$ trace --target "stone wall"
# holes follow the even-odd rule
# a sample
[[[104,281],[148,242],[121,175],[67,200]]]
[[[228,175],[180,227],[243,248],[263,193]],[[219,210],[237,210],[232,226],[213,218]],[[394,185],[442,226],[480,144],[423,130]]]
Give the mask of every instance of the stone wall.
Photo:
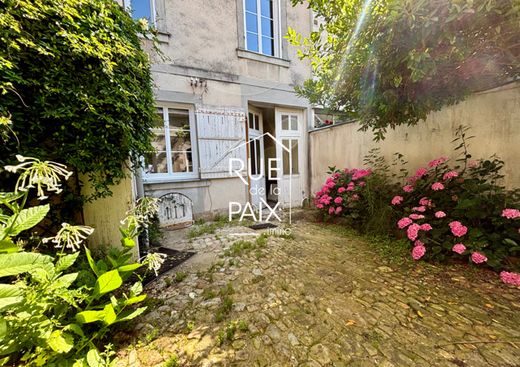
[[[504,184],[508,187],[520,187],[520,82],[476,94],[456,105],[447,107],[428,116],[426,122],[422,121],[415,127],[402,126],[388,132],[383,142],[373,142],[371,133],[358,131],[359,125],[354,123],[323,128],[310,133],[311,188],[313,192],[317,191],[326,178],[327,167],[333,165],[343,168],[362,167],[363,158],[371,148],[379,147],[384,156],[389,160],[395,151],[404,154],[410,170],[416,169],[432,159],[441,156],[455,157],[453,140],[457,129],[460,125],[470,126],[470,135],[476,136],[469,141],[470,151],[474,159],[486,158],[496,154],[505,161],[504,176]]]

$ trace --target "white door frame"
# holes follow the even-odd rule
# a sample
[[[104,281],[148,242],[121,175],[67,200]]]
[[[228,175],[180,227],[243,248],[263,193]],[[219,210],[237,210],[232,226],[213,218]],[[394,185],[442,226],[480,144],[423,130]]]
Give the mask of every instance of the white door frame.
[[[304,115],[302,110],[297,109],[275,108],[275,115],[276,137],[280,144],[277,144],[277,159],[282,164],[281,171],[282,176],[279,181],[280,193],[279,201],[282,206],[289,204],[289,207],[297,206],[301,203],[302,197],[303,178],[305,173],[304,165],[304,151],[303,146],[305,126],[304,125]],[[292,164],[292,158],[290,154],[289,159],[289,165],[288,170],[289,174],[284,174],[282,145],[284,140],[290,140],[291,145],[293,140],[297,140],[298,148],[297,147],[298,157],[298,173],[292,174],[293,169]],[[289,116],[287,129],[282,129],[282,118],[283,114]],[[296,129],[291,129],[291,117],[296,115]]]
[[[251,172],[249,189],[251,202],[252,205],[256,206],[260,204],[260,199],[266,200],[265,185],[265,166],[264,159],[265,161],[263,133],[263,115],[261,110],[251,106],[248,106],[248,134],[249,142],[248,147],[249,151],[248,174]],[[258,129],[251,128],[250,121],[250,114],[258,116]],[[259,144],[254,146],[256,152],[256,147],[259,147],[260,152],[257,156],[253,156],[252,142],[256,140]],[[253,175],[251,164],[249,163],[253,161],[254,158],[256,170]],[[258,156],[258,161],[255,160]],[[262,193],[258,194],[259,190]]]

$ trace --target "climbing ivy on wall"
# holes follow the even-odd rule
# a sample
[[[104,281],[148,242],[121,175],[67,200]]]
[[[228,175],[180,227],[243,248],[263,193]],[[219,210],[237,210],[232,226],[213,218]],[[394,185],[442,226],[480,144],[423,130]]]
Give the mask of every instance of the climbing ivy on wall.
[[[308,4],[320,22],[318,29],[305,37],[290,28],[287,37],[292,44],[299,47],[299,57],[309,59],[313,67],[315,78],[308,80],[297,91],[308,98],[312,103],[338,110],[358,119],[363,130],[373,129],[376,140],[383,139],[386,130],[402,124],[415,125],[430,112],[460,101],[473,92],[493,87],[518,78],[520,72],[520,1],[499,0],[292,0],[293,5],[300,3]]]
[[[95,190],[94,197],[110,195],[110,186],[119,182],[127,173],[126,167],[128,161],[138,162],[138,157],[151,149],[151,128],[154,115],[153,87],[149,58],[140,45],[147,39],[153,39],[144,20],[134,21],[124,9],[113,0],[5,0],[0,3],[0,114],[3,123],[17,136],[0,145],[0,166],[13,162],[16,153],[64,163],[78,172],[85,174]]]

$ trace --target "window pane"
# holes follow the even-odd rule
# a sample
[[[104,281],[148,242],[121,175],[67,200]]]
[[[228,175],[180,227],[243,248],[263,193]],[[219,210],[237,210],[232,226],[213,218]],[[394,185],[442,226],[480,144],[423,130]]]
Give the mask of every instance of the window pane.
[[[261,158],[260,143],[260,139],[256,139],[258,140],[255,140],[255,147],[256,157],[255,155],[256,163],[256,170],[257,168],[256,174],[261,174],[262,170],[261,163]]]
[[[273,46],[274,40],[271,38],[262,37],[262,53],[264,54],[273,56],[274,54],[273,52],[274,48]]]
[[[289,130],[289,116],[287,115],[282,115],[282,130]]]
[[[150,23],[152,19],[151,3],[150,0],[131,0],[131,6],[132,16],[134,19],[147,18]]]
[[[172,162],[173,172],[192,172],[193,170],[192,165],[191,148],[191,143],[190,134],[189,130],[175,130],[171,129],[170,132],[170,138],[172,157]]]
[[[256,115],[255,113],[255,120],[254,118],[255,123],[254,124],[254,128],[255,130],[259,130],[260,129],[259,126],[259,115]]]
[[[292,174],[298,174],[299,172],[299,168],[298,161],[299,163],[298,148],[298,140],[294,139],[295,140],[291,140],[291,150],[292,170]]]
[[[254,115],[251,113],[249,113],[248,116],[249,116],[248,123],[250,129],[253,129],[254,127]]]
[[[255,34],[248,32],[247,33],[247,49],[250,51],[258,52],[259,51],[258,36]]]
[[[263,17],[261,18],[262,32],[262,36],[268,37],[269,38],[273,38],[273,22],[272,20],[268,18]]]
[[[175,151],[174,152],[172,148],[172,165],[174,173],[189,172],[193,172],[192,157],[191,149],[186,151]]]
[[[165,151],[158,151],[154,153],[149,153],[145,155],[145,170],[144,168],[146,174],[161,173],[167,173],[167,157]]]
[[[284,175],[288,175],[290,171],[289,170],[289,154],[286,150],[282,148],[282,155],[283,173]],[[283,140],[282,141],[282,145],[285,147],[290,149],[289,146],[290,141],[285,139]]]
[[[255,13],[257,12],[257,1],[255,0],[246,0],[246,10]]]
[[[261,0],[261,12],[262,16],[267,16],[265,17],[273,18],[273,1],[271,0]]]
[[[258,19],[256,15],[248,12],[246,12],[246,28],[247,32],[258,33]]]
[[[251,173],[252,175],[256,175],[257,170],[256,157],[256,146],[254,142],[255,141],[251,139],[249,142],[250,152],[250,157],[249,155],[251,167]]]
[[[168,113],[169,123],[170,128],[184,129],[188,130],[190,129],[189,118],[189,110],[173,109],[168,109]]]
[[[152,145],[156,151],[146,154],[145,159],[145,173],[168,173],[166,151],[166,143],[165,139],[164,130],[162,132],[157,134],[152,141]]]
[[[291,130],[296,130],[297,132],[298,128],[298,120],[297,116],[293,115],[291,117]]]

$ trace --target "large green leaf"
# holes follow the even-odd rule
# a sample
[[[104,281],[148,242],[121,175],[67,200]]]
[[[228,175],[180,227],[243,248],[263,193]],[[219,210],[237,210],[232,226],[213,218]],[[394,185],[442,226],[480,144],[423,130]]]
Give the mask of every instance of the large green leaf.
[[[139,296],[129,298],[124,301],[124,305],[129,305],[141,302],[145,300],[147,296],[148,295],[144,294]]]
[[[113,304],[107,304],[104,308],[104,314],[105,312],[104,320],[103,320],[106,325],[110,325],[114,323],[116,320],[117,316],[112,305]]]
[[[0,277],[17,275],[26,272],[30,272],[36,268],[44,269],[48,270],[53,268],[52,257],[49,256],[31,252],[18,252],[20,253],[0,254]]]
[[[86,247],[85,246],[85,251],[87,258],[89,264],[92,270],[96,275],[96,276],[100,276],[102,274],[97,267],[95,262],[93,258],[90,250]]]
[[[13,241],[10,237],[6,237],[4,240],[0,240],[0,253],[12,253],[17,252],[20,250],[19,248]],[[1,234],[0,237],[2,237]]]
[[[81,324],[90,323],[103,320],[105,315],[105,310],[97,311],[89,310],[91,311],[83,311],[76,314],[76,320]]]
[[[104,366],[104,364],[101,356],[97,349],[90,349],[87,354],[87,362],[89,367],[100,367]]]
[[[7,227],[12,226],[8,234],[10,236],[14,236],[25,230],[29,229],[33,227],[42,221],[47,214],[50,208],[48,204],[44,205],[36,206],[21,210],[17,216],[11,216],[12,220],[8,220]]]
[[[74,253],[70,254],[60,257],[55,266],[56,273],[57,272],[61,272],[67,269],[74,264],[74,263],[79,255],[79,251]]]
[[[120,314],[117,320],[117,322],[122,322],[131,320],[137,317],[146,311],[147,307],[142,307],[138,308],[134,311],[125,311]]]
[[[71,335],[60,330],[56,330],[51,333],[49,338],[47,339],[47,343],[51,349],[60,354],[69,352],[73,348],[74,344],[74,339]]]
[[[70,274],[66,274],[60,277],[54,281],[52,283],[47,290],[51,290],[63,288],[68,288],[76,279],[78,275],[78,273],[72,273]]]
[[[2,317],[0,315],[0,342],[2,342],[6,336],[7,334],[8,326],[6,320]]]
[[[0,311],[2,311],[9,308],[16,304],[21,303],[23,300],[22,294],[20,288],[14,285],[4,284],[0,284]]]
[[[133,264],[124,265],[119,267],[118,266],[118,271],[121,272],[127,272],[134,271],[143,266],[144,265],[139,263],[135,263]]]
[[[98,278],[94,287],[94,291],[93,296],[94,298],[98,298],[105,294],[114,290],[118,288],[123,284],[122,279],[117,270],[113,270],[103,274]]]

